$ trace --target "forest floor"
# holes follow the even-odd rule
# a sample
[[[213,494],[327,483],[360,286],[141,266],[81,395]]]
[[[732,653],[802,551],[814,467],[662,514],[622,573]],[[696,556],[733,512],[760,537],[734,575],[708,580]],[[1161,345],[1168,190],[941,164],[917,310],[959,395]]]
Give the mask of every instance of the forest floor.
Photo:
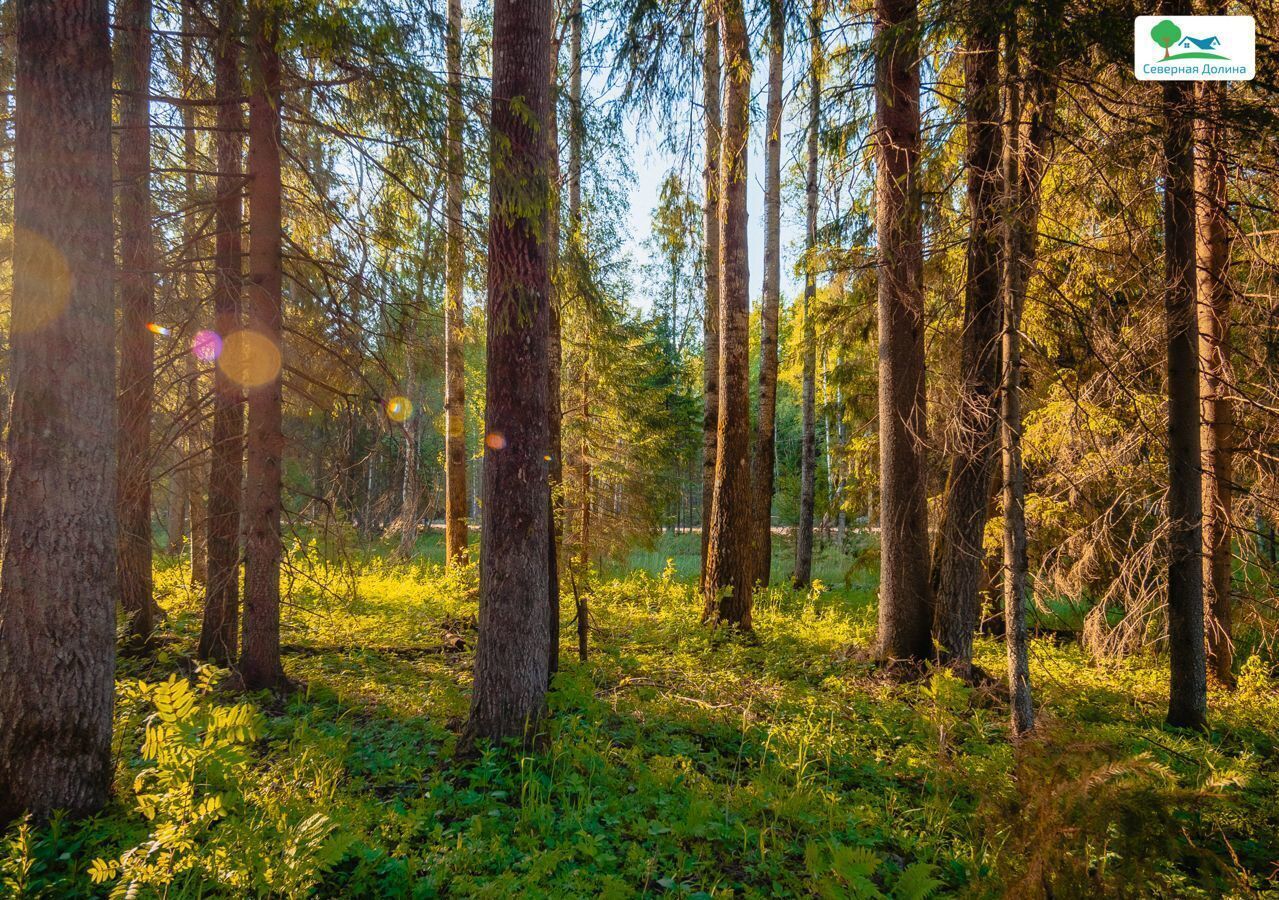
[[[284,632],[286,668],[300,688],[284,699],[259,696],[251,710],[223,689],[193,690],[173,674],[190,672],[189,652],[199,625],[199,600],[174,562],[157,570],[157,585],[168,613],[166,644],[152,659],[120,661],[118,777],[112,806],[89,823],[13,828],[0,849],[0,892],[76,897],[136,885],[138,896],[772,896],[1279,896],[1279,693],[1259,662],[1248,663],[1237,691],[1211,693],[1212,734],[1201,736],[1163,728],[1167,676],[1154,656],[1096,664],[1073,642],[1035,640],[1032,673],[1041,710],[1039,736],[1016,747],[1008,737],[1002,688],[973,689],[935,670],[910,681],[890,680],[864,658],[874,630],[874,574],[825,554],[816,572],[830,587],[801,593],[777,586],[757,596],[754,636],[712,633],[698,623],[696,536],[670,537],[590,584],[592,653],[578,662],[567,585],[561,671],[554,685],[546,748],[532,754],[497,747],[463,760],[453,751],[467,712],[477,598],[474,568],[446,577],[435,562],[437,537],[424,537],[424,559],[403,565],[369,554],[352,574],[303,546],[291,553]],[[1003,644],[983,637],[977,662],[993,674],[1003,672]],[[779,553],[775,581],[790,574]]]

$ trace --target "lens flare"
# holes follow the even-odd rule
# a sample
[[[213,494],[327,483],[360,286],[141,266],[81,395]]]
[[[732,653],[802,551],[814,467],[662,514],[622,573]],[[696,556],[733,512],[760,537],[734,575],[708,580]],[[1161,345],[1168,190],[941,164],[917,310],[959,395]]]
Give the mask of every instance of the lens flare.
[[[409,398],[402,396],[395,396],[388,399],[385,404],[386,413],[389,419],[398,423],[402,423],[408,420],[413,414],[413,404]]]
[[[221,337],[213,330],[199,330],[193,337],[191,351],[196,358],[202,362],[212,363],[221,355],[223,344]]]
[[[171,333],[171,329],[153,322],[151,322],[146,325],[147,330],[154,334],[164,336],[169,336]]]
[[[487,447],[493,450],[502,450],[507,446],[507,442],[503,434],[497,431],[489,433],[486,437],[485,442]]]
[[[67,308],[73,287],[74,279],[66,258],[62,251],[40,234],[23,227],[16,227],[14,231],[13,294],[23,301],[13,306],[11,328],[16,333],[30,333],[44,329],[60,318]]]
[[[218,359],[218,368],[229,378],[247,388],[260,387],[269,383],[279,376],[282,365],[281,351],[269,338],[258,332],[246,329],[229,334],[223,343],[222,352]]]

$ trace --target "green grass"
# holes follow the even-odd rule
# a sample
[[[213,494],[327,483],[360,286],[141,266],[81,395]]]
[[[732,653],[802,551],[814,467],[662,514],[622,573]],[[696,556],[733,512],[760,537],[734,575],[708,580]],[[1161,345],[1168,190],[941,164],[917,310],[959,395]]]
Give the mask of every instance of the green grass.
[[[476,759],[455,758],[456,737],[467,711],[477,597],[474,568],[448,578],[432,563],[397,564],[368,553],[353,578],[312,551],[295,550],[284,634],[287,669],[302,688],[287,699],[254,698],[263,714],[244,734],[210,725],[238,698],[219,691],[176,713],[169,737],[153,741],[176,760],[176,782],[145,818],[138,810],[134,777],[161,764],[141,756],[144,719],[180,703],[130,688],[137,677],[154,684],[181,670],[198,628],[198,599],[172,565],[157,572],[172,640],[154,660],[122,662],[117,798],[103,815],[84,824],[10,830],[0,861],[0,885],[44,896],[83,896],[128,886],[118,875],[96,886],[87,874],[94,859],[115,860],[131,848],[139,896],[834,896],[1044,896],[1167,896],[1278,895],[1279,698],[1259,662],[1250,663],[1238,692],[1212,694],[1212,733],[1202,737],[1163,728],[1166,673],[1154,657],[1099,667],[1074,646],[1034,642],[1032,671],[1042,712],[1041,736],[1018,747],[1009,741],[1000,689],[974,690],[939,672],[906,684],[888,679],[863,657],[874,628],[874,576],[825,551],[816,572],[833,589],[800,593],[777,586],[757,596],[754,638],[710,632],[698,623],[695,535],[665,536],[618,571],[606,565],[591,587],[593,656],[577,662],[565,603],[562,657],[543,749],[488,748]],[[1001,673],[1003,646],[982,638],[977,662]],[[206,821],[191,811],[215,793],[222,807]],[[782,546],[773,569],[779,581],[791,571]],[[441,651],[457,635],[468,649]],[[141,792],[156,792],[154,771]]]

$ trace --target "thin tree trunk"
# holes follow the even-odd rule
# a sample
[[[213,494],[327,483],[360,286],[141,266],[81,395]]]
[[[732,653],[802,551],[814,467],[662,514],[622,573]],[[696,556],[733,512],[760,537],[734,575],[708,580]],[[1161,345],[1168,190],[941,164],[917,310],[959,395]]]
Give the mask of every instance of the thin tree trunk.
[[[548,266],[549,186],[545,124],[553,113],[546,63],[551,44],[551,0],[496,0],[494,7],[488,306],[486,442],[483,488],[479,630],[467,740],[531,737],[545,711],[550,636],[548,632],[548,469],[549,431],[547,367],[551,289]]]
[[[118,274],[121,321],[119,388],[119,464],[118,468],[119,570],[121,598],[131,640],[145,645],[151,638],[157,614],[152,587],[152,558],[150,444],[155,375],[154,360],[154,336],[150,329],[154,313],[154,289],[150,171],[150,133],[149,104],[151,61],[151,0],[122,0],[117,6],[116,52],[121,92],[118,167],[119,174],[120,264]]]
[[[282,269],[280,71],[277,14],[265,7],[265,0],[254,0],[250,8],[249,178],[250,228],[248,299],[248,333],[260,348],[257,355],[271,359],[255,361],[248,373],[248,425],[246,445],[245,536],[245,599],[242,650],[238,669],[246,690],[286,688],[288,684],[280,658],[280,580],[282,553],[281,526],[283,437],[282,428]]]
[[[207,433],[201,421],[201,372],[193,353],[184,356],[185,410],[188,419],[183,443],[186,458],[179,477],[190,526],[190,572],[192,584],[202,587],[207,584],[207,513],[204,496]],[[198,169],[195,106],[184,106],[181,112],[183,127],[183,159],[187,171],[184,175],[184,195],[187,205],[183,215],[183,242],[189,253],[199,256],[197,249],[202,243],[199,238],[196,173]],[[181,55],[183,96],[193,100],[195,27],[191,2],[182,2],[182,37]],[[185,267],[183,298],[194,314],[200,280],[193,262],[188,261]]]
[[[1000,233],[999,229],[1001,134],[997,24],[988,16],[979,18],[965,56],[969,227],[957,442],[950,468],[935,561],[938,574],[934,626],[938,655],[963,677],[971,677],[973,638],[980,620],[979,587],[985,525],[998,418],[999,345],[1001,312]]]
[[[6,441],[8,468],[0,574],[0,821],[7,822],[27,810],[42,820],[59,808],[75,817],[96,811],[105,803],[114,767],[111,748],[115,658],[115,605],[118,597],[116,484],[117,438],[114,342],[102,336],[114,333],[111,126],[112,65],[106,0],[19,1],[16,8],[16,97],[14,167],[14,243],[9,385],[13,398]]]
[[[561,209],[558,111],[560,42],[559,37],[560,15],[557,1],[551,3],[551,23],[552,37],[548,61],[550,88],[550,115],[548,121],[547,149],[551,198],[549,212],[548,266],[551,289],[549,308],[548,390],[550,442],[549,479],[550,486],[548,561],[548,621],[549,631],[548,682],[553,680],[559,669],[561,618],[560,606],[559,567],[563,502],[562,425],[563,419],[561,398],[563,362],[559,265],[559,247],[561,236]]]
[[[921,193],[919,179],[920,125],[920,27],[916,0],[877,0],[876,5],[876,213],[880,270],[878,284],[880,465],[881,503],[881,571],[878,652],[883,660],[927,660],[931,655],[931,613],[925,467],[926,433]]]
[[[1202,542],[1200,411],[1196,307],[1193,99],[1193,86],[1185,82],[1163,83],[1165,128],[1164,152],[1166,169],[1164,191],[1168,408],[1168,449],[1169,483],[1167,499],[1169,528],[1168,613],[1171,676],[1168,721],[1169,725],[1198,729],[1206,725],[1206,682]]]
[[[447,50],[448,88],[446,218],[445,385],[445,546],[446,566],[466,560],[468,543],[467,460],[465,417],[465,367],[463,351],[465,336],[464,288],[465,266],[463,207],[463,126],[461,54],[462,30],[461,0],[449,0]]]
[[[703,377],[704,399],[702,483],[701,499],[701,530],[700,584],[705,584],[712,517],[716,462],[719,402],[720,292],[721,273],[719,203],[721,156],[721,129],[720,0],[703,0],[704,23],[702,72],[705,125],[705,209],[704,213],[705,297],[703,316]]]
[[[581,205],[582,149],[583,141],[582,48],[582,6],[580,0],[573,0],[570,9],[570,102],[568,184],[568,207],[570,230],[570,242],[575,254],[585,253]],[[578,478],[582,493],[582,506],[579,535],[579,567],[584,576],[588,575],[591,556],[591,526],[592,478],[589,452],[591,415],[591,370],[592,354],[590,330],[590,314],[582,297],[582,311],[586,329],[580,390],[580,404],[582,427]],[[589,618],[588,594],[584,591],[576,594],[576,613],[579,659],[585,661],[588,654]]]
[[[719,201],[721,255],[719,412],[713,510],[704,593],[703,621],[750,629],[754,570],[751,551],[753,542],[749,418],[749,284],[747,234],[747,176],[751,63],[743,0],[722,0],[726,76],[724,80],[724,123],[721,150],[721,187]]]
[[[1202,101],[1200,110],[1196,192],[1198,225],[1197,272],[1199,350],[1203,401],[1201,436],[1203,459],[1203,533],[1206,649],[1208,666],[1222,685],[1233,685],[1232,598],[1232,535],[1233,411],[1230,396],[1231,373],[1230,352],[1231,294],[1229,283],[1229,263],[1227,174],[1220,117],[1225,91],[1223,82],[1204,82],[1200,87]]]
[[[240,592],[240,550],[239,529],[243,476],[244,417],[242,388],[222,364],[214,368],[214,402],[209,466],[206,593],[198,656],[225,666],[235,661],[238,649]],[[241,86],[239,50],[241,13],[240,0],[218,0],[214,56],[217,131],[215,139],[218,174],[215,181],[214,232],[214,329],[222,342],[241,328],[242,254],[242,191]]]
[[[816,441],[815,401],[816,382],[816,336],[815,321],[818,188],[819,138],[821,120],[822,48],[820,9],[818,4],[809,19],[810,73],[809,118],[807,140],[805,285],[803,298],[802,389],[802,421],[799,518],[796,529],[796,563],[792,584],[799,589],[807,589],[811,581],[815,495]]]
[[[761,328],[759,384],[759,405],[752,475],[754,503],[753,518],[756,530],[754,580],[765,585],[771,581],[771,511],[774,487],[776,398],[778,370],[778,320],[780,300],[780,183],[781,137],[783,114],[783,58],[785,35],[785,22],[782,0],[769,0],[769,82],[766,118],[765,201],[765,249]]]

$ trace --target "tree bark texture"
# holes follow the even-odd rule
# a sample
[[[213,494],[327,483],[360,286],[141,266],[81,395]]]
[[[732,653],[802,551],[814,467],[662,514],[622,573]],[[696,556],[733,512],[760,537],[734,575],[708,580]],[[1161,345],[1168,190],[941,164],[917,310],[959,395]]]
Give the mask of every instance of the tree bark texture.
[[[111,125],[112,66],[107,3],[103,0],[19,1],[16,7],[16,85],[13,291],[10,343],[11,413],[7,435],[8,478],[4,500],[0,577],[0,822],[30,810],[40,820],[59,808],[78,816],[95,811],[105,803],[112,774],[111,746],[115,658],[115,609],[118,595],[116,486],[117,422],[114,332]]]
[[[926,432],[921,192],[919,181],[920,124],[920,27],[916,0],[877,0],[875,10],[876,76],[876,214],[879,267],[878,290],[881,543],[878,656],[885,660],[927,660],[931,655],[931,613],[925,467]]]
[[[250,9],[249,177],[250,231],[247,328],[260,355],[277,354],[270,362],[254,362],[248,391],[248,421],[246,442],[245,531],[245,594],[242,649],[238,669],[246,690],[280,689],[288,686],[280,655],[280,578],[282,554],[281,524],[283,435],[282,428],[282,285],[281,150],[279,28],[275,12],[265,7],[265,0],[255,0]]]
[[[544,712],[548,675],[548,544],[550,540],[548,472],[549,431],[547,366],[551,288],[549,274],[549,202],[547,122],[554,113],[546,64],[551,42],[551,0],[498,0],[494,5],[488,307],[486,442],[483,489],[479,631],[467,738],[472,739],[530,738]]]
[[[749,381],[749,278],[747,244],[747,175],[751,63],[743,0],[722,0],[726,76],[724,80],[724,120],[721,147],[721,185],[719,201],[721,258],[719,404],[713,510],[704,593],[704,621],[750,629],[754,568],[752,560]]]

